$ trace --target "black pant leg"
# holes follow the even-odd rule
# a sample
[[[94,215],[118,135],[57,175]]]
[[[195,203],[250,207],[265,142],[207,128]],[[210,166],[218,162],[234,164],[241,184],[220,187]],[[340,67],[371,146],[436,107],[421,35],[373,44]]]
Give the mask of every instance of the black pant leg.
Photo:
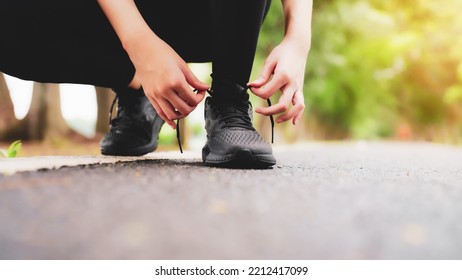
[[[214,78],[223,79],[227,80],[245,87],[249,80],[255,55],[261,24],[270,4],[267,0],[210,0],[211,8],[213,32],[212,31],[213,45],[213,72]]]
[[[135,70],[128,56],[122,47],[115,33],[95,0],[64,1],[60,0],[0,0],[0,63],[0,71],[24,79],[42,82],[90,84],[109,87],[126,86],[133,77]]]
[[[146,21],[156,34],[167,43],[187,62],[212,62],[212,39],[211,34],[212,30],[209,3],[210,0],[173,0],[163,1],[141,0],[135,0],[136,3]]]
[[[96,0],[67,1],[63,0],[0,0],[0,71],[20,78],[42,82],[90,84],[109,87],[124,87],[132,80],[135,70],[133,65]],[[261,20],[261,12],[263,0],[171,0],[167,1],[135,0],[137,5],[148,24],[159,36],[169,44],[188,62],[206,62],[214,60],[214,71],[221,73],[221,69],[225,69],[223,77],[230,68],[232,77],[237,72],[236,82],[247,79],[250,73]],[[224,10],[210,9],[210,1],[226,2]],[[243,16],[256,18],[247,22],[242,22],[236,27],[232,26],[234,21],[240,22]],[[212,16],[219,21],[212,24]],[[250,36],[246,30],[250,28]]]

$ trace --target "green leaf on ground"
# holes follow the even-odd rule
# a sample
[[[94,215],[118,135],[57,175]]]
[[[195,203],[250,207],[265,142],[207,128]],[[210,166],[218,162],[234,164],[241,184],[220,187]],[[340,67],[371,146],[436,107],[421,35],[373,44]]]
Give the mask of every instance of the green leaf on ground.
[[[9,147],[6,152],[6,157],[11,158],[15,158],[19,152],[22,146],[22,144],[20,140],[13,142]],[[2,152],[4,152],[3,150]]]

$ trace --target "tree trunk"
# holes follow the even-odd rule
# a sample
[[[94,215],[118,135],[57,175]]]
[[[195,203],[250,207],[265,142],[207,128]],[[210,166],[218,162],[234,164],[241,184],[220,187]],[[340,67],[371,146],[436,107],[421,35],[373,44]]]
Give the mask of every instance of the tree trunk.
[[[57,84],[48,84],[34,83],[32,101],[29,111],[25,118],[0,134],[0,140],[26,140],[49,141],[61,136],[67,136],[74,132],[66,124],[62,115],[60,102],[59,85]]]
[[[4,77],[3,73],[0,73],[0,132],[7,128],[6,127],[10,126],[17,121],[17,120],[14,113],[14,108],[10,95],[9,90]]]
[[[60,97],[59,84],[47,84],[35,83],[34,86],[31,106],[29,111],[30,119],[29,131],[30,137],[34,140],[47,140],[64,135],[70,131],[62,115]]]
[[[99,87],[95,87],[96,91],[97,105],[97,116],[96,131],[96,135],[105,134],[109,129],[109,124],[110,118],[109,120],[110,109],[112,102],[114,98],[114,93],[111,89]]]

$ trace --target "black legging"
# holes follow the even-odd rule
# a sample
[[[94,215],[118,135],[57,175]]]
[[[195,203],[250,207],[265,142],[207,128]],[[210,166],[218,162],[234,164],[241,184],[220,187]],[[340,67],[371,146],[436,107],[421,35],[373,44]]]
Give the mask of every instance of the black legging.
[[[95,0],[0,0],[0,71],[24,79],[41,82],[89,84],[115,88],[126,87],[134,77],[135,70],[133,65],[106,17]],[[219,77],[244,85],[249,80],[261,23],[265,12],[271,1],[263,0],[135,0],[137,5],[145,20],[156,34],[170,45],[186,62],[213,62],[214,77]]]

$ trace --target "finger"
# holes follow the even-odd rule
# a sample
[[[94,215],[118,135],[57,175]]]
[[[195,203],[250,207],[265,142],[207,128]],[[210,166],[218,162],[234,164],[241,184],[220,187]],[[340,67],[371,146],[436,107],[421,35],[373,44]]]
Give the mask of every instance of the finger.
[[[174,121],[169,120],[159,105],[154,99],[149,96],[148,97],[148,98],[155,109],[157,113],[171,128],[175,130],[176,129],[176,125]]]
[[[268,58],[262,70],[262,72],[259,78],[256,80],[249,83],[248,82],[248,86],[253,87],[260,87],[267,83],[270,79],[276,67],[276,62]]]
[[[186,82],[179,85],[174,89],[181,99],[189,105],[195,107],[202,101],[205,96],[205,94],[206,90],[202,90],[197,93],[194,92]]]
[[[198,90],[203,91],[208,90],[210,87],[210,85],[208,85],[199,80],[194,74],[187,66],[188,65],[184,64],[181,69],[185,77],[187,83],[194,88]]]
[[[286,112],[289,108],[292,101],[294,89],[288,87],[283,89],[283,93],[277,104],[275,104],[272,106],[266,108],[264,107],[257,108],[256,111],[258,113],[266,116],[273,115]]]
[[[296,115],[293,119],[293,125],[297,125],[300,121],[302,119],[305,108],[305,102],[303,92],[298,92],[295,97],[294,100],[294,105],[301,104],[303,109],[302,110],[301,112]]]
[[[292,119],[295,126],[296,122],[295,116],[296,117],[300,117],[303,113],[304,109],[304,104],[303,95],[301,92],[297,92],[293,99],[293,106],[288,112],[281,116],[276,119],[276,122],[279,123],[287,121]]]
[[[156,100],[161,108],[165,114],[167,116],[168,120],[173,121],[180,118],[182,114],[176,110],[172,104],[171,105],[170,101],[164,98],[159,98],[161,99]]]
[[[267,83],[264,87],[256,88],[251,88],[251,91],[256,95],[264,99],[267,99],[271,97],[276,91],[280,89],[285,85],[286,85],[289,79],[284,75],[274,75],[272,80]]]
[[[196,92],[195,99],[196,99],[196,103],[197,105],[196,106],[202,102],[205,97],[207,93],[207,90],[202,90],[204,91],[200,91]]]
[[[301,104],[296,104],[298,105],[295,105],[286,113],[276,119],[276,122],[279,123],[285,122],[292,119],[296,116],[303,112],[303,108]]]
[[[299,123],[303,116],[303,110],[302,112],[296,115],[293,119],[293,125],[297,125]]]
[[[181,96],[177,93],[176,92],[170,96],[169,97],[168,99],[169,101],[177,111],[186,116],[187,115],[193,111],[196,107],[197,106],[192,106],[183,99],[182,100]]]

